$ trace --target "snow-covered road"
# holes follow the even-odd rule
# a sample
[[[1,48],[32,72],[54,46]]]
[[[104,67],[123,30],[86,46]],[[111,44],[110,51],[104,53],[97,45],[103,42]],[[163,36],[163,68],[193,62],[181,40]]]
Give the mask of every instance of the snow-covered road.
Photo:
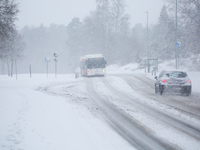
[[[82,150],[99,149],[118,150],[141,149],[189,149],[197,150],[200,146],[200,98],[199,93],[194,92],[191,96],[175,95],[166,95],[161,96],[154,93],[154,82],[147,77],[144,73],[135,73],[131,74],[109,74],[105,77],[81,78],[75,80],[73,75],[59,75],[57,79],[50,76],[48,79],[44,79],[44,75],[36,75],[31,80],[25,75],[20,75],[18,81],[5,76],[0,76],[0,88],[1,92],[0,99],[0,149],[40,149],[44,150],[55,149],[69,149]]]
[[[44,87],[44,89],[47,93],[56,94],[73,98],[78,104],[81,104],[89,108],[92,113],[104,118],[104,119],[110,126],[133,146],[139,149],[190,149],[192,148],[197,149],[200,145],[198,141],[200,138],[200,132],[199,125],[200,127],[199,100],[199,95],[196,93],[188,97],[180,95],[165,95],[161,96],[154,93],[154,82],[146,78],[145,74],[137,74],[127,75],[117,74],[115,75],[108,75],[103,78],[99,77],[89,78],[82,78],[76,83],[71,83],[63,89],[63,85]]]

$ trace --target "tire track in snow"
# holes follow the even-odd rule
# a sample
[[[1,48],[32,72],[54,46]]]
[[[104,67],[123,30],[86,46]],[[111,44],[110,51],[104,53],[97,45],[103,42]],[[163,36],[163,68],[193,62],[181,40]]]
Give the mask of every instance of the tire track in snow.
[[[113,75],[115,76],[123,78],[127,83],[133,90],[137,90],[141,93],[147,95],[147,97],[155,101],[166,105],[174,108],[187,114],[189,114],[198,119],[200,119],[200,104],[195,106],[196,107],[189,105],[190,100],[191,101],[194,101],[191,99],[195,99],[196,102],[198,97],[200,100],[200,96],[199,98],[198,95],[192,95],[188,97],[184,96],[176,95],[178,96],[173,96],[169,95],[169,96],[164,95],[160,96],[159,95],[154,93],[154,82],[148,79],[144,79],[135,75],[129,76],[131,75]],[[135,78],[139,80],[142,84],[146,84],[146,87],[141,87],[135,84]],[[183,102],[184,101],[186,102]]]
[[[198,140],[200,140],[200,129],[197,127],[190,124],[189,123],[179,119],[171,116],[163,112],[159,111],[159,110],[147,105],[147,104],[142,103],[138,100],[137,99],[130,96],[118,90],[111,85],[107,80],[103,79],[104,84],[112,91],[117,95],[120,97],[121,97],[128,102],[141,110],[147,114],[150,115],[155,118],[158,119],[163,122],[174,127],[175,128],[197,139]]]
[[[194,114],[199,114],[200,110],[200,103],[199,98],[200,100],[200,95],[198,93],[192,92],[193,93],[189,96],[186,96],[178,94],[173,94],[176,96],[174,96],[169,93],[170,94],[165,97],[166,95],[165,94],[161,97],[165,100],[161,102],[167,102],[167,100],[171,102],[167,103],[168,105],[173,104],[173,105],[181,107],[185,109],[185,110],[194,111]],[[154,81],[151,80],[146,78],[146,77],[141,75],[139,76],[136,74],[132,74],[132,80],[133,78],[133,77],[139,80],[150,87],[154,92]],[[122,77],[127,80],[129,77],[129,80],[128,80],[130,83],[131,76],[129,75],[124,75],[120,77]],[[149,92],[147,89],[147,93]],[[131,83],[130,86],[132,85]]]
[[[100,108],[107,119],[106,119],[111,126],[125,139],[132,145],[138,149],[157,149],[161,150],[168,149],[180,149],[179,147],[174,145],[163,139],[153,134],[132,119],[129,116],[109,102],[99,95],[95,90],[94,85],[92,80],[95,78],[89,78],[91,79],[86,79],[87,84],[87,88],[90,98],[93,99],[94,103]]]
[[[104,83],[104,78],[84,78],[84,81],[86,84],[88,95],[90,96],[89,100],[87,97],[87,102],[85,103],[84,101],[84,103],[86,107],[91,104],[86,103],[90,103],[94,106],[98,106],[95,108],[100,108],[101,112],[106,116],[108,123],[125,139],[135,147],[138,149],[154,149],[156,144],[158,145],[160,144],[156,143],[155,145],[149,145],[148,140],[148,134],[153,137],[154,137],[150,131],[142,126],[138,122],[133,120],[133,119],[118,108],[112,104],[108,102],[106,102],[107,100],[101,97],[95,90],[94,84],[93,84],[92,80],[103,81]],[[47,93],[55,95],[65,96],[69,97],[75,100],[79,97],[75,96],[72,96],[78,91],[73,91],[73,86],[68,85],[67,88],[67,95],[66,95],[66,91],[59,93],[58,93],[53,90],[49,90],[53,87],[58,85],[50,85],[52,86],[48,86],[47,90],[44,88],[38,89],[41,90]],[[179,147],[175,146],[167,141],[163,140],[165,144],[164,145],[166,146],[161,145],[159,148],[157,147],[156,149],[166,149],[179,149]],[[110,90],[115,89],[114,92],[117,95],[123,94],[119,97],[123,97],[124,100],[124,98],[123,93],[122,93],[118,91],[113,87],[109,87],[105,84],[109,89]],[[138,135],[142,135],[140,134],[144,134],[144,136],[147,136],[146,138],[138,138]],[[150,141],[159,141],[159,137],[155,136],[157,140],[150,138]],[[124,126],[123,122],[130,122],[126,124],[128,126]],[[117,123],[120,119],[121,123]],[[142,141],[146,139],[146,142]],[[109,82],[107,81],[105,80],[105,82]],[[168,146],[171,145],[171,147]],[[76,83],[79,84],[81,83]],[[58,86],[60,85],[59,83]],[[100,112],[99,110],[98,113]]]

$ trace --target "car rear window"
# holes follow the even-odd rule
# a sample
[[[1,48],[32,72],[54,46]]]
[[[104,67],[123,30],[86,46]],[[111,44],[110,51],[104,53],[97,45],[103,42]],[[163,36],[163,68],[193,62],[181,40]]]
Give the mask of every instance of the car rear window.
[[[184,72],[171,72],[166,75],[169,77],[182,78],[188,77],[186,76],[188,75]]]

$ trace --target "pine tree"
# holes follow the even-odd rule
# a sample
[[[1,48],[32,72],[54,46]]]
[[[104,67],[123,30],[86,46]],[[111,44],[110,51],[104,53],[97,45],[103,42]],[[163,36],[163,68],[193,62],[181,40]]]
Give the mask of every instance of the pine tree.
[[[159,58],[163,60],[170,59],[174,57],[174,44],[175,30],[173,22],[173,20],[171,20],[168,14],[166,6],[164,5],[160,13],[159,20],[158,24],[154,26],[153,31],[153,36],[151,39],[155,40],[153,41],[151,41],[151,45],[150,46],[153,51],[152,54],[155,57]]]

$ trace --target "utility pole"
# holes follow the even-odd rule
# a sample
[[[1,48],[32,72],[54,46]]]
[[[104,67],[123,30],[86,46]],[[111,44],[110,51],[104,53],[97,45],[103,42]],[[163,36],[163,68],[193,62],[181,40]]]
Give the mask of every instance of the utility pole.
[[[177,42],[177,0],[176,1],[176,15],[175,13],[176,19],[176,25],[175,38],[175,42]],[[175,55],[176,59],[175,57],[176,61],[176,69],[178,69],[178,50],[179,49],[175,48]]]
[[[148,11],[146,12],[147,14],[147,43],[146,47],[147,61],[147,65],[146,63],[147,67],[146,65],[147,69],[148,74],[150,71],[149,58],[150,58],[149,53],[149,51],[148,44],[149,46],[148,41]],[[146,72],[146,69],[145,70]]]
[[[149,59],[149,55],[148,44],[148,11],[146,12],[147,14],[147,45],[146,50],[147,52],[146,51],[147,55],[147,59]]]

